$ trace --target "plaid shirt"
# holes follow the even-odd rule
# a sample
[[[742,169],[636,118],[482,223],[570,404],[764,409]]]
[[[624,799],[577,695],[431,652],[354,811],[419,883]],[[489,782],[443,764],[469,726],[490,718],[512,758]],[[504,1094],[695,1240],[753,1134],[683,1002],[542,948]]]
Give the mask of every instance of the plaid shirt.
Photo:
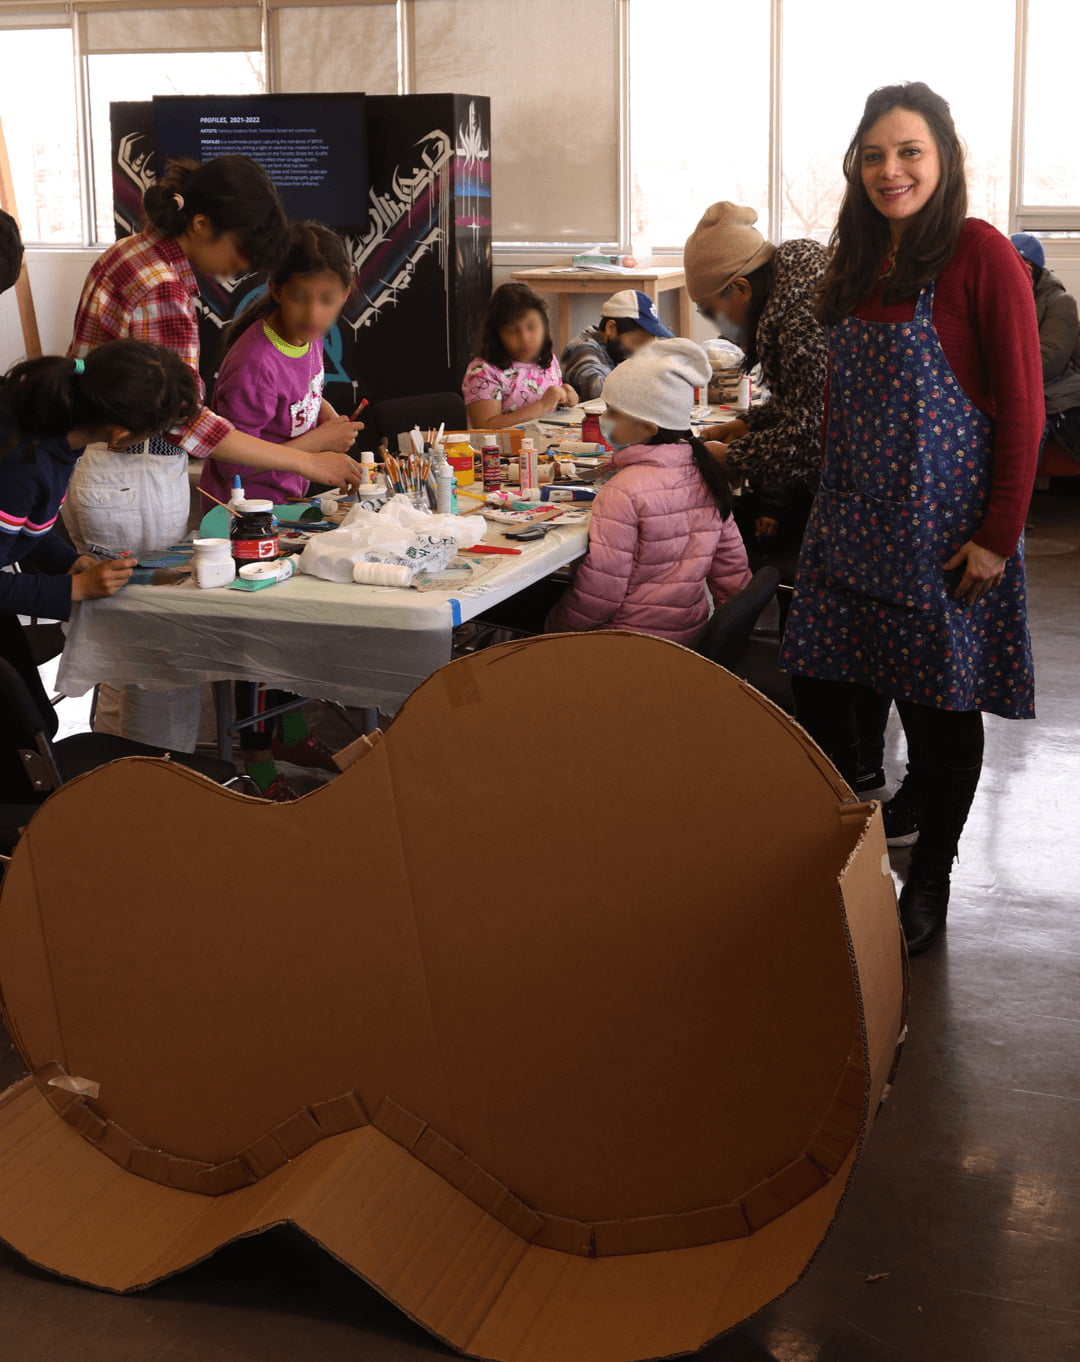
[[[201,398],[205,389],[198,371],[200,349],[197,317],[194,301],[199,289],[191,266],[177,240],[152,228],[124,239],[107,249],[91,268],[78,306],[70,357],[83,357],[92,349],[113,339],[132,338],[163,346],[177,354],[195,373]],[[168,433],[168,441],[195,457],[205,458],[233,430],[233,425],[204,406],[188,423]]]

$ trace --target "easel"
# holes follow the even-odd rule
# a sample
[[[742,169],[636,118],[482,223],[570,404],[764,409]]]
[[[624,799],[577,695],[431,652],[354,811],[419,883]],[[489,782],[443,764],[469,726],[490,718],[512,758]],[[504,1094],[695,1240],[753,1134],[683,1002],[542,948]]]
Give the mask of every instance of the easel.
[[[26,358],[35,358],[41,356],[42,350],[27,267],[24,259],[18,280],[14,286],[19,312]],[[0,121],[0,206],[19,222],[15,201],[14,188],[2,123]]]

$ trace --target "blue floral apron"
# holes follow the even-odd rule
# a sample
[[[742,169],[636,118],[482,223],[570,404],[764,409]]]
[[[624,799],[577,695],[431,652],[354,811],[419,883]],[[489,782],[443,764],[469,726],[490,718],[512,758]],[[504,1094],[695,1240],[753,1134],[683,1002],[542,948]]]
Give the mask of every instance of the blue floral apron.
[[[942,567],[982,523],[990,491],[993,424],[966,396],[950,367],[932,319],[933,286],[921,291],[911,323],[870,323],[848,316],[833,328],[830,341],[830,394],[826,447],[821,484],[807,528],[780,665],[792,674],[863,684],[887,696],[945,710],[982,710],[1009,718],[1034,718],[1033,666],[1027,625],[1023,541],[1007,564],[1003,581],[972,607],[952,598],[963,572]]]

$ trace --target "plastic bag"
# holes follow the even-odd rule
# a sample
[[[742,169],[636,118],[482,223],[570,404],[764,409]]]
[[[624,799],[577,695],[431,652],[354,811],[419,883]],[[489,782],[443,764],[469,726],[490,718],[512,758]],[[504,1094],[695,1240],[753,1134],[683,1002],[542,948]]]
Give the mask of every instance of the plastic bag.
[[[408,496],[399,494],[391,499],[381,511],[375,512],[358,506],[353,508],[337,530],[313,536],[299,558],[302,572],[335,582],[353,582],[353,567],[361,561],[406,566],[413,573],[443,571],[460,549],[476,542],[483,534],[483,524],[452,516],[440,516],[413,506]]]

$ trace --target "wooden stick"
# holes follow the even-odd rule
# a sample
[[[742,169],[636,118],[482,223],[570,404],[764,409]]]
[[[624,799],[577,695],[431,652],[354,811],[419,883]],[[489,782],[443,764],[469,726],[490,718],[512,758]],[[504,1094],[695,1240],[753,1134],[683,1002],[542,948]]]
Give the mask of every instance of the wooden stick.
[[[236,510],[235,508],[220,500],[211,494],[205,489],[200,486],[197,489],[201,494],[225,509],[238,518],[240,518],[241,513]]]

